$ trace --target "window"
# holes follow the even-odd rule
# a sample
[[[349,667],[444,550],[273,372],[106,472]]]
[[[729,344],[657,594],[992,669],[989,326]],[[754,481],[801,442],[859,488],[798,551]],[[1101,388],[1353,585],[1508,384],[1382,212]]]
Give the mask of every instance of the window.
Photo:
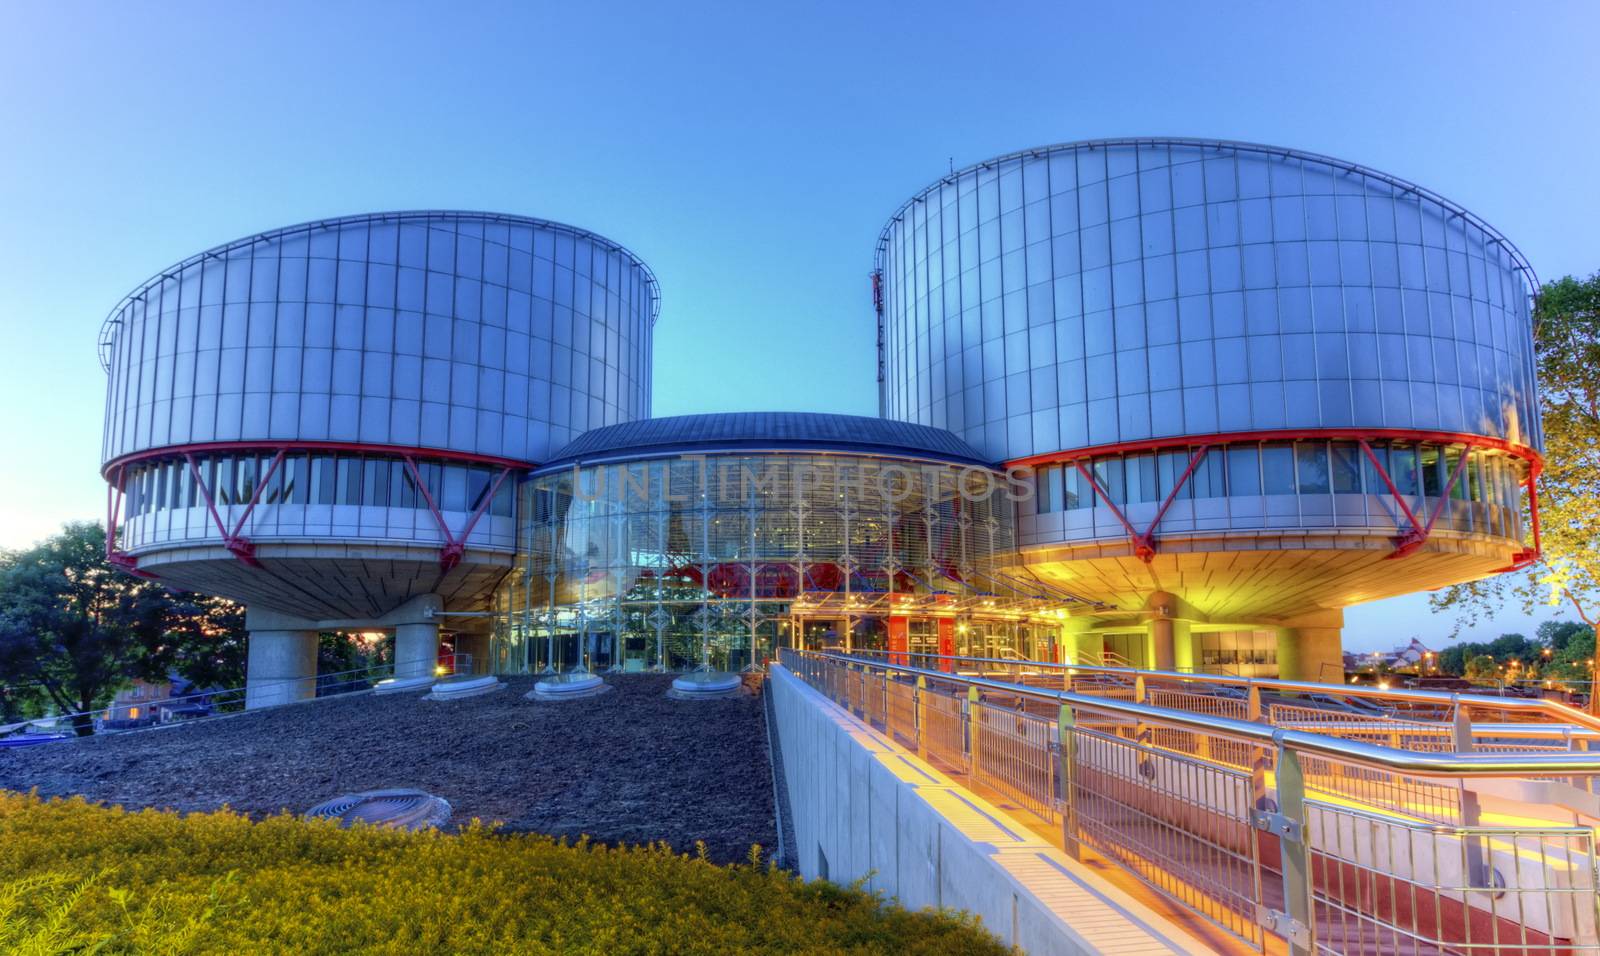
[[[1046,465],[1038,470],[1035,484],[1036,512],[1040,514],[1049,513],[1060,510],[1062,498],[1061,491],[1062,465]]]
[[[1398,491],[1404,495],[1418,495],[1420,491],[1418,452],[1416,448],[1400,446],[1390,448],[1390,475]]]
[[[1300,443],[1295,446],[1296,474],[1299,488],[1302,494],[1328,493],[1330,490],[1327,445],[1320,443]]]
[[[1112,503],[1120,505],[1126,501],[1123,472],[1123,463],[1120,457],[1095,461],[1092,468],[1096,484],[1104,491]]]
[[[1448,450],[1445,456],[1444,465],[1444,476],[1447,481],[1454,475],[1456,480],[1450,489],[1450,497],[1455,500],[1467,500],[1469,481],[1466,467],[1462,465],[1459,475],[1456,470],[1462,459],[1462,453],[1454,450]]]
[[[1423,446],[1419,454],[1423,493],[1426,497],[1438,497],[1442,494],[1443,482],[1441,449],[1437,447]]]
[[[361,501],[361,462],[359,458],[342,457],[337,460],[337,478],[335,504],[343,505],[359,505]]]
[[[1261,450],[1262,462],[1263,488],[1265,495],[1291,495],[1295,493],[1295,478],[1292,446],[1287,445],[1266,445]]]
[[[336,475],[335,459],[327,456],[318,456],[310,459],[310,489],[307,502],[322,505],[331,505],[335,503]]]
[[[390,482],[388,472],[390,462],[384,459],[368,458],[364,461],[361,504],[372,507],[387,507],[388,503]]]
[[[1153,454],[1129,455],[1127,467],[1130,499],[1141,502],[1157,502],[1163,499],[1157,478],[1157,457]]]
[[[1258,446],[1251,445],[1227,448],[1228,488],[1231,496],[1246,496],[1261,494],[1260,458]],[[1209,454],[1219,454],[1215,450]]]
[[[1332,489],[1335,494],[1359,494],[1362,490],[1361,467],[1362,454],[1357,444],[1343,442],[1336,442],[1331,445]]]
[[[441,511],[466,511],[468,502],[467,474],[464,466],[456,465],[447,465],[442,467],[443,475],[443,497],[437,502]]]
[[[1093,490],[1075,465],[1066,465],[1062,467],[1063,490],[1066,510],[1075,510],[1093,507],[1095,497]]]

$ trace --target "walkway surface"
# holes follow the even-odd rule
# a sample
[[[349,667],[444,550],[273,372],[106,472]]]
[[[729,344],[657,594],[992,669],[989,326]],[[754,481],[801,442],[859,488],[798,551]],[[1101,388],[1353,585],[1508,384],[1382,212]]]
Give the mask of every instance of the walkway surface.
[[[825,710],[828,719],[838,726],[872,761],[876,761],[967,840],[1013,884],[1013,891],[1032,895],[1060,924],[1061,952],[1120,954],[1243,953],[1246,948],[1130,881],[1127,888],[1106,876],[1105,866],[1074,861],[1033,828],[1026,815],[1007,810],[1000,798],[974,791],[784,671],[784,676],[798,685],[804,699]],[[996,925],[986,916],[985,924],[1004,939],[1015,938],[1017,928]],[[994,873],[977,871],[961,876],[977,880],[993,879]],[[963,905],[940,892],[943,905]],[[927,901],[903,899],[908,906],[922,905]],[[948,858],[954,850],[946,845],[940,854]]]

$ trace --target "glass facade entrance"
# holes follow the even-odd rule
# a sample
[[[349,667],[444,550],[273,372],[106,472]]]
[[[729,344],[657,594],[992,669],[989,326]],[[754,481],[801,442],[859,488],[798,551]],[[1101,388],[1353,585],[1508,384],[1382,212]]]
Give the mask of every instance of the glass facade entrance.
[[[1038,643],[1026,620],[1060,604],[1041,601],[995,571],[993,557],[1014,547],[1013,509],[1002,474],[977,466],[852,454],[774,451],[760,454],[677,455],[550,469],[534,475],[521,489],[522,524],[516,568],[497,594],[496,666],[503,671],[745,669],[762,666],[782,646],[939,650],[940,624],[968,650],[1027,656]]]

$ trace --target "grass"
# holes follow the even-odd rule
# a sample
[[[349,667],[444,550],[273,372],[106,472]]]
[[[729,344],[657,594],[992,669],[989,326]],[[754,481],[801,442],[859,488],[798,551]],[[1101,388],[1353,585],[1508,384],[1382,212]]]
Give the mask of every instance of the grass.
[[[781,871],[751,864],[721,866],[659,846],[611,848],[524,834],[501,835],[477,824],[458,834],[412,833],[277,816],[256,822],[227,811],[183,816],[149,809],[137,812],[0,791],[0,951],[8,953],[508,953],[1004,953],[1008,950],[964,915],[907,911],[855,888],[804,882]]]

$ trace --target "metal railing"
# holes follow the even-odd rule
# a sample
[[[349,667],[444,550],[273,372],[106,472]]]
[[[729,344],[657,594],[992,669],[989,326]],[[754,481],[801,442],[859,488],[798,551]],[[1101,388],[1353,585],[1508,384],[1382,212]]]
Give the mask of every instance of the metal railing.
[[[129,733],[226,716],[245,711],[248,698],[260,696],[272,701],[271,706],[370,690],[383,680],[393,678],[398,668],[393,661],[364,667],[297,678],[260,680],[248,685],[161,698],[115,701],[89,711],[66,712],[32,719],[7,727],[62,732],[65,739],[76,739],[75,728],[82,724],[94,725],[95,735]],[[473,673],[472,655],[464,653],[409,662],[401,671],[431,673],[436,677]]]
[[[1281,940],[1290,953],[1539,956],[1600,953],[1600,859],[1595,852],[1600,752],[1460,752],[1453,747],[1403,749],[1365,739],[1268,724],[1259,702],[1244,702],[1256,720],[1242,720],[1206,695],[1208,711],[1156,705],[1156,700],[1199,706],[1176,695],[1158,699],[1136,674],[1140,702],[918,666],[905,654],[867,656],[781,650],[781,663],[801,679],[1008,809],[1038,820],[1069,855],[1094,854],[1119,866],[1153,890],[1258,951]],[[1468,709],[1457,707],[1454,743],[1472,744]]]
[[[1272,725],[1411,749],[1461,749],[1439,745],[1453,738],[1458,716],[1464,713],[1479,751],[1600,750],[1600,718],[1555,700],[1385,688],[1355,684],[1331,684],[1180,671],[1164,671],[887,651],[852,651],[853,656],[969,676],[988,677],[1031,686],[1064,689],[1078,693],[1243,720],[1263,720]]]

